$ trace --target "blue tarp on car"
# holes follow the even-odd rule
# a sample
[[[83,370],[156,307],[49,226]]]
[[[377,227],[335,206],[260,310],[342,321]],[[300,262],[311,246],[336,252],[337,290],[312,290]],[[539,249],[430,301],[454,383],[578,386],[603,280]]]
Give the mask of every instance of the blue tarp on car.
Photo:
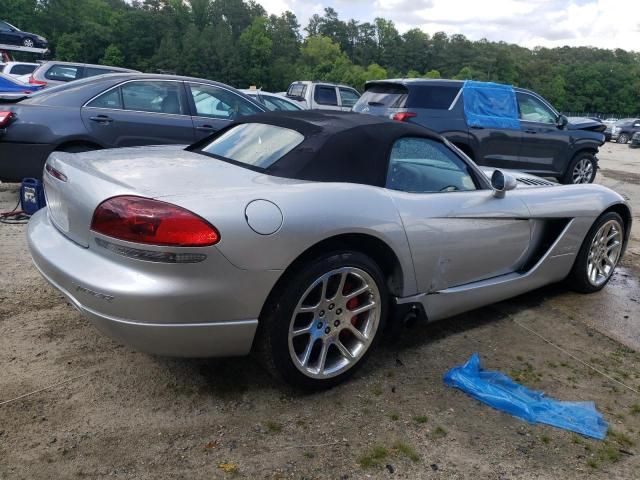
[[[475,352],[465,364],[451,369],[444,376],[445,384],[463,391],[479,401],[532,423],[542,423],[572,431],[590,437],[602,440],[606,437],[608,426],[601,413],[597,411],[594,402],[573,402],[561,401],[546,397],[543,392],[531,390],[514,382],[511,378],[499,372],[482,370],[479,355]]]
[[[469,127],[509,129],[514,130],[520,130],[520,122],[515,92],[512,86],[488,82],[466,81],[463,86],[464,108],[467,123]]]

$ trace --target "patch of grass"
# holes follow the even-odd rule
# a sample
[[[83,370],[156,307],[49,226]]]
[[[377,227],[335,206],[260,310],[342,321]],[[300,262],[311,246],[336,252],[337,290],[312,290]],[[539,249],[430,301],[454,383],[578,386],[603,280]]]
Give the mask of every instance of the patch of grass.
[[[218,465],[218,468],[222,470],[224,473],[233,475],[234,476],[238,474],[239,472],[237,465],[233,463],[223,462]]]
[[[597,459],[593,458],[589,458],[587,461],[587,465],[593,469],[597,469],[600,467],[600,463]]]
[[[625,434],[625,433],[613,430],[609,430],[609,435],[611,438],[613,440],[623,447],[630,447],[634,445],[635,441]]]
[[[634,403],[630,408],[630,413],[633,415],[640,415],[640,404],[636,403]]]
[[[418,462],[420,459],[420,457],[414,448],[408,444],[403,442],[396,442],[392,448],[395,454],[397,452],[398,454],[407,458],[413,462]]]
[[[516,358],[518,361],[522,361],[524,360],[522,356],[521,355],[517,355]]]
[[[509,372],[509,376],[516,382],[525,384],[540,381],[542,375],[534,370],[532,365],[529,363],[527,361],[522,369],[514,369]]]
[[[398,421],[399,419],[399,414],[394,412],[389,415],[389,418],[393,421]]]
[[[558,367],[559,366],[555,363],[550,361],[547,361],[546,364],[549,368],[554,368],[554,369]]]
[[[418,424],[423,424],[427,423],[428,419],[428,417],[424,415],[413,416],[414,423],[415,422]]]
[[[358,458],[357,463],[364,469],[368,469],[382,465],[388,458],[406,458],[413,462],[417,462],[420,461],[420,457],[416,450],[412,446],[405,442],[397,441],[391,447],[387,447],[380,445],[374,446]]]
[[[364,454],[358,459],[358,463],[361,467],[366,469],[378,466],[384,462],[389,456],[389,451],[386,447],[382,446],[373,446],[369,451]]]
[[[432,437],[435,438],[442,438],[446,437],[448,433],[443,427],[439,426],[437,426],[432,433]]]
[[[377,385],[373,387],[372,390],[373,395],[378,396],[382,395],[383,391],[381,387],[378,385]]]
[[[546,435],[542,435],[541,440],[544,444],[548,444],[551,442],[551,438],[548,435],[544,434]]]
[[[271,420],[264,421],[264,425],[269,433],[279,433],[281,432],[283,428],[282,424],[279,423]]]
[[[303,456],[308,459],[314,458],[315,457],[315,453],[310,451],[305,451],[304,453],[303,451]]]
[[[622,454],[619,450],[619,446],[610,441],[606,440],[594,453],[587,461],[587,465],[593,469],[597,469],[606,464],[614,463],[620,460]],[[611,435],[610,431],[609,435]]]

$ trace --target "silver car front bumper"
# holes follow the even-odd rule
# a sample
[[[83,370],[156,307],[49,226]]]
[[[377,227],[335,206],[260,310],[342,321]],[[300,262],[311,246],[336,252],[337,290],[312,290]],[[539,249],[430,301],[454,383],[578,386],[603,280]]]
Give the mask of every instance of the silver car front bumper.
[[[258,315],[268,294],[280,275],[279,271],[253,272],[238,269],[232,265],[214,248],[202,266],[159,265],[121,257],[101,250],[96,246],[85,248],[73,242],[59,232],[49,219],[46,208],[31,217],[28,229],[28,245],[34,263],[44,278],[56,288],[101,331],[119,342],[148,353],[171,356],[194,357],[236,356],[249,354],[258,323]],[[208,275],[206,270],[210,270],[217,275]]]

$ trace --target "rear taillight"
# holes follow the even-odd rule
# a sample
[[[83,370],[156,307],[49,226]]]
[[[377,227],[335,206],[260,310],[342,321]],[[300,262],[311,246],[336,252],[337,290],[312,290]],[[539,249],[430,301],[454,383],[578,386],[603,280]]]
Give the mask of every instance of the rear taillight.
[[[33,75],[32,74],[29,78],[28,83],[33,85],[37,85],[46,86],[48,82],[44,81],[38,80],[33,77]]]
[[[399,112],[392,115],[391,118],[393,120],[404,122],[411,118],[413,118],[417,116],[417,114],[413,112]]]
[[[144,244],[171,246],[193,247],[213,245],[219,242],[220,236],[217,230],[205,220],[192,212],[178,206],[156,200],[133,196],[117,196],[109,199],[100,204],[94,213],[91,225],[91,229],[96,232],[117,239]]]
[[[6,127],[10,122],[14,115],[13,112],[9,111],[0,111],[0,128]]]

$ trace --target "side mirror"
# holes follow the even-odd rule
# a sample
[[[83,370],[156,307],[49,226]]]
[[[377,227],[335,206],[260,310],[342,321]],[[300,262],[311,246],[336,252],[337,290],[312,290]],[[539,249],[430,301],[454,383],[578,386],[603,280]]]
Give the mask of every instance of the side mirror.
[[[512,190],[517,187],[517,180],[513,176],[508,173],[504,172],[500,170],[495,170],[492,175],[491,180],[491,184],[494,190],[494,197],[499,198],[504,198],[506,191]]]
[[[568,120],[566,116],[562,115],[560,115],[557,119],[556,124],[559,129],[562,129],[566,127],[568,123]]]

